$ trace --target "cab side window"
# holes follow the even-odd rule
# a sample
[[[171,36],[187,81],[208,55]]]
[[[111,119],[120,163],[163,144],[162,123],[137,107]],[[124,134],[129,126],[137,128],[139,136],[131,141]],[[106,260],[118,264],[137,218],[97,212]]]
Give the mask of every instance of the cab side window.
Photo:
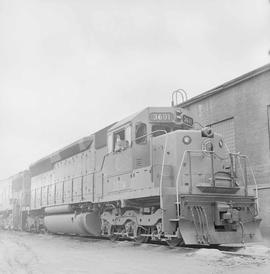
[[[131,146],[131,126],[128,126],[116,132],[114,132],[113,137],[113,151],[117,152],[122,151]]]
[[[136,125],[136,134],[135,136],[136,144],[146,144],[147,142],[147,127],[145,123],[140,123]]]

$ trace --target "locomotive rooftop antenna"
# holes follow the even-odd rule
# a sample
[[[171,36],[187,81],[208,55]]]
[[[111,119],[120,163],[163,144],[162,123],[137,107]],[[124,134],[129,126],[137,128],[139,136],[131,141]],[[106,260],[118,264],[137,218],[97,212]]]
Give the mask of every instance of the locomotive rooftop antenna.
[[[172,92],[172,98],[171,105],[172,107],[176,106],[176,107],[181,103],[182,103],[188,99],[188,97],[186,91],[183,89],[178,89]],[[179,104],[178,102],[178,98],[180,94],[181,98],[181,100]]]

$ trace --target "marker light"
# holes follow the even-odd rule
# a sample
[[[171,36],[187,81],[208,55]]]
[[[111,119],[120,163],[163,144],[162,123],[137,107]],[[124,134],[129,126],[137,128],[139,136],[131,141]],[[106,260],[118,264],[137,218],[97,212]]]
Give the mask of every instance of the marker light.
[[[190,136],[184,136],[183,139],[183,143],[187,145],[189,145],[190,144],[192,140]]]
[[[176,118],[174,119],[178,122],[181,122],[182,120],[182,111],[180,110],[176,110],[175,113]]]
[[[218,143],[220,148],[222,148],[224,144],[223,140],[221,138],[219,142],[220,143]]]

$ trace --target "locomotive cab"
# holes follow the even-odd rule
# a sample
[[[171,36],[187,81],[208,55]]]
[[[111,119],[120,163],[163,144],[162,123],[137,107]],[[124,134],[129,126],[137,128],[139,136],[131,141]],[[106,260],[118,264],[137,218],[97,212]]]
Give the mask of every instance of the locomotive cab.
[[[193,119],[185,114],[184,114],[182,110],[178,108],[177,109],[169,107],[149,107],[140,112],[133,115],[117,123],[109,129],[107,136],[108,154],[116,155],[119,153],[125,153],[126,150],[132,150],[134,156],[132,166],[134,169],[150,165],[150,148],[149,143],[151,143],[152,138],[177,130],[190,129],[193,125]]]
[[[149,107],[115,124],[108,130],[107,137],[107,154],[104,163],[102,172],[104,180],[103,183],[103,198],[114,200],[116,195],[120,195],[120,199],[125,199],[127,193],[134,191],[136,195],[144,197],[151,196],[158,196],[159,189],[159,185],[154,182],[155,170],[153,166],[153,140],[159,136],[163,135],[178,129],[187,129],[192,127],[193,120],[179,109],[168,107]]]

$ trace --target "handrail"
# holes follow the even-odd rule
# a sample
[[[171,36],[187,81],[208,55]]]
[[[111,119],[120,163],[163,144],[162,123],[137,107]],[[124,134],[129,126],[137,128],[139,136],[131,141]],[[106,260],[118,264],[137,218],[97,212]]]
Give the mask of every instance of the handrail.
[[[184,153],[182,157],[181,163],[179,168],[178,171],[176,179],[176,194],[177,210],[177,218],[181,217],[180,216],[179,205],[179,182],[178,184],[180,173],[182,169],[183,164],[185,156],[187,152],[187,151],[188,150],[184,151]]]
[[[176,195],[177,211],[177,215],[178,219],[180,217],[179,202],[179,181],[181,172],[184,162],[185,158],[187,153],[191,154],[192,153],[203,153],[207,152],[208,153],[210,151],[202,150],[185,150],[182,157],[177,174],[176,181]],[[248,166],[251,172],[255,186],[255,190],[256,194],[255,193],[256,198],[256,202],[258,210],[259,211],[258,191],[258,187],[255,176],[250,164],[249,159],[247,156],[239,154],[240,153],[230,153],[231,155],[239,160],[239,163],[241,171],[243,178],[243,182],[245,185],[245,189],[247,189],[247,181],[244,179],[242,167],[240,162],[240,158],[245,159],[247,159],[248,163]],[[218,156],[215,152],[211,152],[211,154],[212,154],[218,157]],[[190,183],[192,183],[192,180],[190,180]],[[190,189],[192,189],[192,186],[190,186]],[[192,176],[191,173],[190,176]]]
[[[257,210],[259,214],[259,203],[258,190],[258,186],[253,170],[251,167],[250,161],[248,157],[249,156],[245,156],[249,164],[248,165],[252,175],[255,186],[255,192],[256,200]]]
[[[153,131],[147,134],[140,136],[136,138],[131,139],[131,141],[135,141],[142,138],[152,135],[155,133],[160,132],[164,132],[162,133],[166,134],[170,133],[165,130],[156,130],[154,131]]]
[[[159,130],[151,131],[151,132],[141,136],[135,138],[131,138],[130,141],[130,143],[128,142],[129,145],[123,148],[123,150],[128,149],[126,148],[132,147],[132,142],[135,141],[136,143],[136,140],[141,139],[154,134],[154,133],[161,132],[165,134],[166,134],[170,133],[165,130],[161,130],[161,129]],[[108,155],[112,153],[118,152],[120,151],[114,151],[113,150],[110,152],[106,154]]]
[[[245,159],[248,164],[248,169],[249,169],[252,176],[253,182],[255,186],[255,192],[256,202],[258,213],[259,211],[259,203],[258,190],[258,186],[254,172],[251,166],[251,164],[248,156],[246,155],[242,155],[239,153],[229,153],[232,155],[238,158],[238,159],[242,158]],[[247,179],[244,179],[246,187],[246,190],[248,187],[247,185],[248,183]],[[243,173],[242,166],[240,162],[239,160],[239,162],[240,168]]]
[[[257,212],[259,213],[259,203],[258,190],[258,186],[257,182],[253,169],[252,169],[250,161],[248,156],[246,155],[241,155],[238,153],[230,153],[233,155],[239,158],[244,158],[246,161],[248,168],[249,169],[253,179],[253,182],[255,186],[255,196],[257,208]],[[248,192],[248,179],[245,179],[246,188],[246,192]],[[239,159],[239,163],[241,171],[243,172],[242,170],[242,166]],[[247,172],[246,170],[246,174],[247,176]],[[247,171],[247,168],[246,169]]]
[[[163,209],[163,176],[164,168],[165,158],[167,147],[168,134],[167,133],[165,138],[164,145],[164,149],[162,163],[160,178],[160,207],[162,211]]]

